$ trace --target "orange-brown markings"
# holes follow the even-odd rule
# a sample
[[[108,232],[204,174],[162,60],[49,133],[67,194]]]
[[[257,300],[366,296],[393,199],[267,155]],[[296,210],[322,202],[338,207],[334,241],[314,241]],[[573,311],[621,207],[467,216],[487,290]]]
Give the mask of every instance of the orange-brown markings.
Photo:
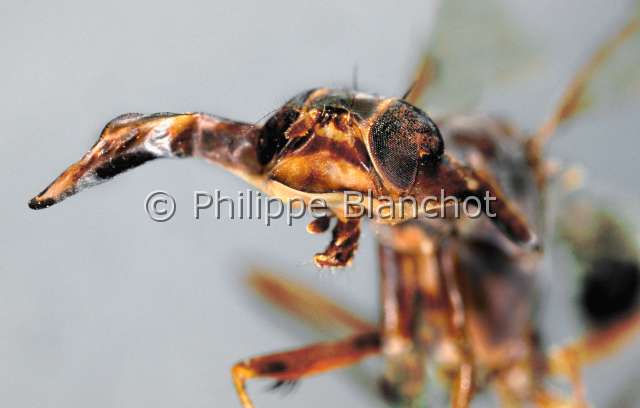
[[[290,351],[252,358],[237,364],[232,369],[233,381],[242,404],[244,408],[250,408],[254,406],[246,391],[245,382],[249,379],[259,377],[294,381],[304,377],[351,365],[365,358],[379,353],[380,347],[380,335],[376,331],[357,335],[333,342],[320,343]]]
[[[250,369],[254,377],[261,376],[283,380],[295,380],[342,366],[348,365],[360,360],[366,356],[379,352],[380,340],[378,333],[377,332],[356,335],[341,341],[323,343],[285,352],[277,353],[266,356],[249,359],[244,365]]]
[[[327,231],[330,226],[330,222],[331,218],[327,216],[323,216],[315,219],[310,222],[307,226],[307,232],[313,234],[317,234],[322,233]]]
[[[563,347],[553,350],[549,353],[546,368],[551,375],[561,375],[568,378],[573,388],[572,400],[577,401],[580,406],[586,406],[585,399],[585,392],[581,372],[584,365],[595,362],[617,351],[622,346],[630,341],[637,333],[640,328],[640,311],[623,320],[612,324],[608,327],[589,333],[582,338]],[[547,398],[550,396],[542,390],[539,397]],[[553,407],[557,406],[552,404],[543,406]]]
[[[637,312],[632,315],[603,329],[595,331],[584,336],[584,337],[557,350],[550,357],[550,372],[554,374],[561,374],[566,375],[570,373],[573,368],[568,365],[566,354],[571,354],[576,365],[582,365],[595,362],[619,350],[622,346],[630,341],[640,330],[640,312]]]
[[[95,145],[78,161],[69,167],[40,194],[34,198],[34,202],[48,203],[52,204],[65,198],[85,186],[81,184],[95,182],[95,180],[82,181],[84,176],[97,176],[91,172],[106,168],[105,175],[114,170],[109,170],[108,167],[127,152],[131,152],[146,140],[151,130],[165,120],[172,120],[172,126],[168,130],[170,137],[189,123],[189,117],[181,118],[175,117],[167,118],[160,117],[156,118],[143,118],[109,123],[104,129]],[[151,159],[150,155],[143,160]]]
[[[313,109],[302,114],[300,118],[291,126],[287,132],[288,137],[308,137],[299,147],[286,150],[271,171],[271,178],[299,191],[322,193],[349,190],[366,191],[374,187],[373,181],[369,171],[370,165],[369,158],[361,136],[362,132],[358,124],[345,114],[339,114],[326,119],[318,109]]]
[[[437,73],[437,62],[433,56],[429,55],[425,55],[414,76],[414,81],[409,91],[403,99],[408,102],[414,105],[418,103],[430,84],[436,79]]]
[[[105,126],[98,140],[88,152],[78,161],[69,167],[41,193],[30,202],[31,208],[41,208],[51,205],[84,188],[102,181],[154,158],[169,155],[181,157],[192,156],[196,147],[199,154],[209,159],[221,161],[223,165],[234,166],[247,173],[258,173],[261,168],[257,162],[255,150],[256,137],[253,126],[229,121],[225,121],[202,114],[188,113],[186,114],[166,114],[146,116],[131,114],[114,120]],[[193,146],[197,138],[198,144]],[[160,140],[151,140],[155,137]]]
[[[268,301],[306,322],[310,322],[324,330],[334,329],[338,326],[343,329],[359,332],[369,332],[374,331],[376,327],[353,313],[317,292],[298,283],[258,269],[250,274],[248,281],[249,285]]]
[[[365,191],[374,188],[369,174],[351,163],[341,158],[336,158],[334,153],[329,151],[320,151],[310,155],[287,157],[277,164],[272,171],[272,178],[296,190],[315,193],[333,192],[347,190]]]
[[[194,145],[194,137],[200,118],[200,114],[195,114],[191,115],[181,115],[174,120],[171,130],[171,141],[170,145],[172,153],[179,157],[187,157],[193,155]]]
[[[292,123],[285,133],[285,138],[290,139],[297,138],[307,136],[314,130],[314,126],[317,124],[318,118],[321,112],[317,109],[314,109],[301,113],[299,117],[296,121]]]
[[[150,126],[139,127],[138,120],[121,125],[115,124],[110,124],[106,126],[96,144],[78,161],[70,166],[44,190],[32,200],[32,203],[41,203],[44,205],[50,205],[65,198],[65,197],[74,193],[79,187],[80,179],[90,171],[98,167],[107,161],[115,154],[119,153],[132,146],[139,144],[141,139],[148,133]],[[132,131],[133,127],[137,130]]]
[[[325,251],[314,256],[314,262],[319,267],[342,267],[350,264],[357,249],[360,233],[360,219],[350,219],[346,221],[338,220],[332,232],[332,239]]]

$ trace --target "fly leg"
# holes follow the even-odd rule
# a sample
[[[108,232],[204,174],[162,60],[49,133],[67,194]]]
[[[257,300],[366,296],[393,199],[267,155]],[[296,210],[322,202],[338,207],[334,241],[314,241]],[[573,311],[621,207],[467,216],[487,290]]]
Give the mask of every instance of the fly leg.
[[[313,290],[291,280],[282,278],[270,273],[258,269],[249,276],[248,283],[254,290],[268,301],[301,320],[325,331],[333,331],[340,329],[357,333],[375,331],[377,327],[347,309]]]
[[[548,119],[527,142],[526,151],[529,164],[535,173],[539,187],[544,187],[547,176],[547,166],[543,159],[543,151],[545,146],[560,125],[577,115],[586,102],[586,87],[598,72],[601,67],[608,61],[616,49],[633,34],[640,30],[640,19],[634,18],[615,35],[603,44],[582,67],[578,70],[552,114]]]
[[[572,396],[568,399],[555,396],[548,392],[544,392],[537,397],[538,402],[543,401],[547,401],[547,405],[541,404],[541,406],[551,406],[549,407],[564,406],[559,404],[565,404],[572,407],[587,407],[584,385],[582,378],[582,367],[578,350],[574,349],[570,347],[566,347],[553,353],[550,359],[551,365],[559,366],[570,382],[572,390]]]
[[[387,400],[414,403],[423,392],[425,385],[425,353],[416,338],[418,319],[420,315],[418,280],[421,264],[419,256],[411,246],[414,239],[411,227],[397,227],[389,230],[389,241],[379,243],[379,255],[381,271],[381,292],[383,308],[382,319],[383,349],[386,367],[381,383],[382,392]]]
[[[440,266],[444,284],[444,288],[451,310],[449,324],[449,336],[453,338],[457,347],[460,356],[460,360],[455,372],[451,389],[451,406],[455,408],[468,407],[474,394],[475,388],[474,372],[475,370],[471,348],[468,343],[467,324],[467,315],[464,300],[464,284],[456,255],[458,251],[455,242],[444,242],[440,249]]]
[[[246,380],[254,378],[268,378],[276,380],[276,386],[297,381],[304,377],[322,373],[354,364],[366,357],[378,354],[380,350],[380,334],[376,331],[355,335],[339,341],[319,343],[294,350],[256,357],[238,363],[232,369],[232,378],[241,403],[244,408],[253,408],[254,406],[246,391]]]
[[[565,364],[566,359],[562,356],[568,353],[573,353],[575,356],[575,363],[581,366],[595,362],[617,351],[637,335],[640,330],[640,311],[636,311],[635,313],[623,319],[609,325],[601,329],[590,332],[581,338],[551,353],[549,358],[550,372],[553,374],[569,374],[569,365]]]
[[[360,219],[351,218],[346,220],[337,219],[336,224],[332,232],[332,239],[325,251],[314,256],[314,262],[319,267],[343,267],[350,264],[357,248],[360,234]],[[314,232],[311,228],[309,231]]]
[[[581,379],[581,371],[583,366],[597,361],[617,351],[632,339],[640,330],[640,311],[624,319],[614,323],[602,329],[594,331],[569,344],[554,350],[549,353],[547,364],[549,374],[566,376],[571,382],[573,387],[572,406],[582,406],[586,405],[583,385]]]

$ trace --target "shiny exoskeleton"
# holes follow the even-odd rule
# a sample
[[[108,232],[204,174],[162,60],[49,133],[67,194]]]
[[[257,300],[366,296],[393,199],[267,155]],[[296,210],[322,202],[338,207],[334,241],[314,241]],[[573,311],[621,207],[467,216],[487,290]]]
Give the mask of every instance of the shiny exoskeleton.
[[[558,114],[539,135],[530,138],[502,119],[478,114],[452,114],[433,118],[415,105],[418,96],[414,91],[405,98],[385,98],[355,91],[319,88],[299,93],[261,124],[242,123],[203,113],[126,114],[109,122],[92,149],[28,203],[33,210],[48,207],[87,187],[101,183],[126,170],[158,158],[200,157],[222,166],[268,194],[286,200],[323,198],[332,215],[314,220],[307,229],[312,233],[325,232],[335,218],[331,243],[313,259],[319,267],[340,267],[350,264],[358,245],[361,218],[345,214],[343,192],[353,191],[374,196],[367,211],[374,214],[382,196],[398,199],[451,196],[461,200],[489,195],[495,200],[482,202],[483,210],[496,216],[424,218],[421,213],[376,219],[383,313],[378,325],[368,325],[313,294],[267,277],[256,278],[255,285],[270,298],[301,314],[307,308],[328,312],[358,333],[339,341],[316,344],[300,349],[258,357],[238,363],[231,373],[243,407],[253,407],[245,388],[245,380],[256,377],[273,378],[280,386],[310,375],[355,363],[365,357],[382,353],[387,361],[381,387],[387,398],[412,403],[419,400],[426,378],[425,360],[436,368],[440,379],[449,386],[453,406],[467,406],[478,389],[494,386],[504,404],[519,405],[530,401],[540,406],[583,405],[585,397],[580,380],[580,367],[603,352],[603,347],[620,341],[640,325],[640,319],[634,315],[609,325],[591,337],[551,353],[544,349],[533,317],[536,304],[536,274],[543,248],[536,235],[544,228],[543,210],[547,172],[541,153],[542,143],[559,123],[574,114],[580,83],[565,97]],[[543,381],[546,375],[566,374],[575,388],[568,401],[548,391]]]

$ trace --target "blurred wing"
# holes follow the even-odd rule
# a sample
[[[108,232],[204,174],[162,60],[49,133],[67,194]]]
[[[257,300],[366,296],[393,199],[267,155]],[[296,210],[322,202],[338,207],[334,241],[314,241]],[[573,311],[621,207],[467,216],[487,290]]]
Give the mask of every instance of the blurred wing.
[[[499,0],[445,0],[441,3],[435,26],[428,49],[415,77],[414,85],[406,96],[407,101],[440,113],[451,111],[468,110],[476,106],[482,95],[484,88],[491,84],[508,81],[528,69],[534,68],[534,51]]]

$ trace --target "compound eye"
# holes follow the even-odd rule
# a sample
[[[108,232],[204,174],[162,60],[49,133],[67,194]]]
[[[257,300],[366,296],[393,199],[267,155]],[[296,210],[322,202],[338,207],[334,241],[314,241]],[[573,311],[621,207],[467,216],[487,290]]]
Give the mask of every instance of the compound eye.
[[[408,191],[414,184],[420,163],[427,163],[439,159],[444,149],[444,144],[437,128],[424,112],[401,100],[397,100],[391,103],[372,125],[369,134],[369,144],[373,162],[378,173],[384,181],[389,183],[397,190],[404,192]]]

